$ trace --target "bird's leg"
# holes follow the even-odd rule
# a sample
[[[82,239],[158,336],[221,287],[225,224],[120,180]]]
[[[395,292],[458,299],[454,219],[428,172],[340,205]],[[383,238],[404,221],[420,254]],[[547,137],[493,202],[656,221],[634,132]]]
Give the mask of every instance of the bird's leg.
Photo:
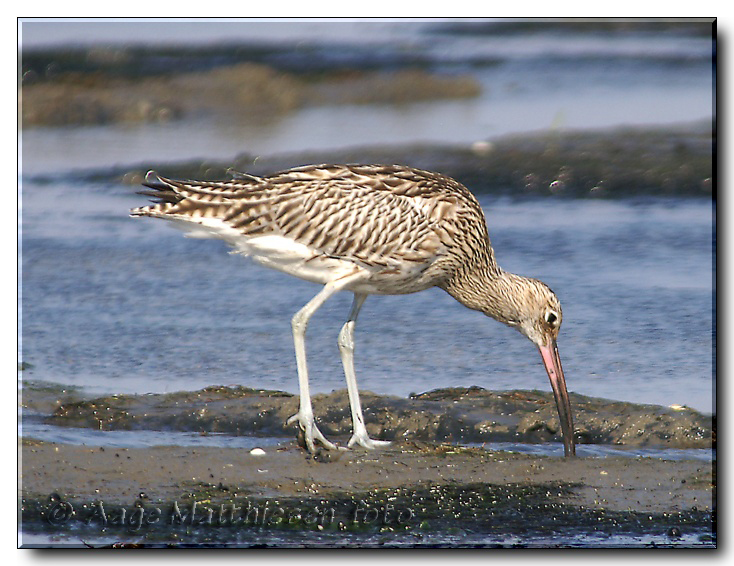
[[[361,270],[356,269],[352,273],[330,282],[292,318],[292,325],[299,381],[300,403],[299,410],[296,414],[289,418],[286,424],[290,424],[297,421],[303,431],[307,449],[312,453],[316,453],[315,441],[319,441],[326,449],[337,449],[337,446],[327,440],[316,426],[311,403],[306,359],[305,340],[305,334],[309,319],[323,304],[331,295],[364,276]]]
[[[315,297],[293,316],[292,325],[299,381],[300,401],[299,411],[287,420],[287,425],[297,421],[303,431],[307,449],[312,453],[316,453],[315,441],[320,442],[326,449],[337,449],[336,445],[327,440],[320,431],[315,422],[310,395],[305,345],[305,334],[309,319],[324,302],[340,288],[328,283]]]
[[[352,309],[348,319],[339,333],[338,342],[346,379],[353,424],[353,434],[348,443],[349,448],[357,444],[365,448],[371,449],[390,444],[389,442],[371,439],[366,429],[362,412],[354,367],[354,329],[359,312],[368,295],[355,293]]]

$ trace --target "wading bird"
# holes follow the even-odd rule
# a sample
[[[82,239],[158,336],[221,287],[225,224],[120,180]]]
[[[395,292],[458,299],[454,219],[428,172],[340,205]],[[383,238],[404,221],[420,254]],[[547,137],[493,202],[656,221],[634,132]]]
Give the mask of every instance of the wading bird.
[[[338,337],[354,428],[348,446],[358,445],[370,449],[389,443],[369,438],[364,422],[353,363],[355,322],[367,296],[415,293],[437,285],[466,307],[477,310],[521,332],[538,347],[557,403],[566,456],[575,455],[572,413],[556,341],[563,317],[560,303],[553,291],[541,281],[506,272],[496,264],[483,211],[475,197],[460,182],[440,174],[397,165],[321,165],[297,167],[265,177],[237,173],[231,181],[215,182],[170,180],[149,171],[143,184],[153,190],[140,193],[155,197],[154,205],[132,209],[131,215],[161,218],[177,224],[195,236],[223,239],[238,252],[265,266],[323,285],[323,289],[292,317],[300,396],[299,411],[286,422],[299,424],[308,450],[315,453],[317,443],[328,449],[338,448],[319,431],[312,411],[305,347],[305,331],[312,314],[335,292],[345,290],[355,294],[351,311]]]

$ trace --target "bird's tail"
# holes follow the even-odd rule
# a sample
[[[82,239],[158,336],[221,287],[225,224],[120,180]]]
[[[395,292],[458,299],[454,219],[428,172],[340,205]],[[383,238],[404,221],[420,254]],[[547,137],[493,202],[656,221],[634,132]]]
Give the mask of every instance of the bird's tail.
[[[147,172],[143,185],[154,190],[148,190],[138,191],[137,194],[153,197],[153,205],[133,208],[130,212],[130,216],[160,216],[165,215],[167,211],[184,198],[176,189],[174,184],[169,180],[160,176],[153,170]]]

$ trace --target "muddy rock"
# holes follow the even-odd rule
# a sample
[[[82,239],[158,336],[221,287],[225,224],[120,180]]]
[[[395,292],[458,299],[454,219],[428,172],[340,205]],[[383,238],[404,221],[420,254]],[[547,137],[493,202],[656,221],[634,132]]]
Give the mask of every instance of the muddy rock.
[[[498,442],[540,443],[562,441],[555,404],[551,392],[531,391],[492,392],[479,387],[439,389],[405,398],[362,392],[362,402],[367,428],[372,437],[387,440],[410,440],[469,443]],[[298,410],[298,397],[284,392],[251,389],[242,387],[209,387],[197,392],[138,395],[118,395],[88,400],[71,400],[60,404],[46,421],[57,426],[89,427],[105,430],[135,430],[140,429],[215,432],[237,435],[275,436],[292,435],[296,425],[286,426],[285,421]],[[576,436],[578,443],[670,448],[707,448],[713,445],[712,417],[684,407],[671,408],[612,401],[572,394]],[[346,389],[327,394],[313,395],[313,402],[319,426],[326,436],[347,438],[351,433],[351,416]]]

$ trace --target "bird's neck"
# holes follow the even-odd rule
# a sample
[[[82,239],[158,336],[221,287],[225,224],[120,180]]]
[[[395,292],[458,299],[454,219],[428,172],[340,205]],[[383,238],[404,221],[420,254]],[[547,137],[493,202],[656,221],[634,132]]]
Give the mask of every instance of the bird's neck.
[[[482,312],[505,324],[515,326],[520,319],[520,315],[517,302],[514,297],[525,278],[505,271],[498,267],[492,266],[481,266],[475,269],[463,271],[457,274],[442,287],[454,298],[468,308]]]

